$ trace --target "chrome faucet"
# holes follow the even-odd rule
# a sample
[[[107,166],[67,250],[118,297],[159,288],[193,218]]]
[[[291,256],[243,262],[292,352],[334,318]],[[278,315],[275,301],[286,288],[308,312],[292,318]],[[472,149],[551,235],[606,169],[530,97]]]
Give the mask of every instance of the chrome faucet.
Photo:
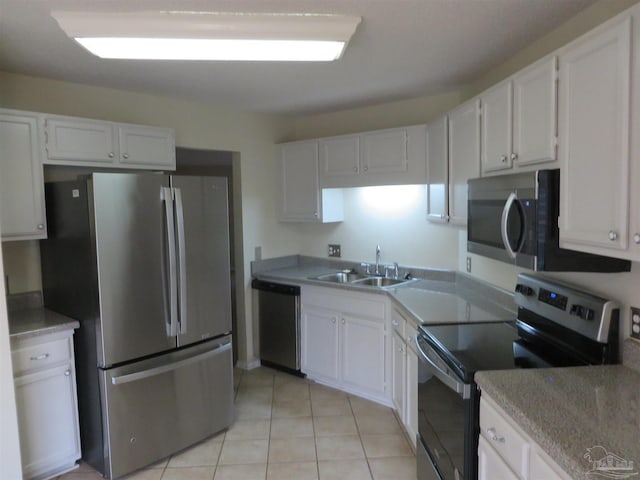
[[[381,252],[380,244],[376,245],[376,254],[375,271],[375,275],[380,275],[380,269],[379,271],[380,266]]]

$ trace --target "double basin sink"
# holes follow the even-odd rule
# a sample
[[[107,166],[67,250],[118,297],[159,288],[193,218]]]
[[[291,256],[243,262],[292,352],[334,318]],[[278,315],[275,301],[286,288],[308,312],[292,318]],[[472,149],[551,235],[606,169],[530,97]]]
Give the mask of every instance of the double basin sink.
[[[417,280],[412,278],[408,279],[393,278],[380,276],[365,275],[355,272],[335,272],[314,277],[310,277],[313,279],[333,283],[375,287],[380,288],[386,288],[393,287],[409,283]]]

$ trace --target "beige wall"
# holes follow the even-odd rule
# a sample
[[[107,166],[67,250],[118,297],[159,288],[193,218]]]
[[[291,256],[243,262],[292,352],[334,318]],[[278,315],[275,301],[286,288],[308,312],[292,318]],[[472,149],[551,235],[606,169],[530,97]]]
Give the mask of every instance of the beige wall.
[[[265,256],[277,256],[296,252],[298,248],[295,236],[276,222],[278,171],[275,144],[291,135],[291,121],[284,117],[248,113],[170,98],[89,86],[0,72],[0,107],[144,124],[175,127],[177,145],[192,148],[226,150],[234,152],[234,177],[237,192],[243,192],[237,204],[236,220],[242,231],[243,250],[237,249],[238,270],[244,286],[245,300],[238,314],[251,318],[249,287],[250,274],[248,261],[252,259],[255,245],[261,245]],[[37,242],[20,242],[15,244],[5,244],[3,250],[12,293],[40,288],[39,267],[39,254]],[[246,324],[241,324],[245,331],[239,331],[240,360],[252,359],[252,331]]]

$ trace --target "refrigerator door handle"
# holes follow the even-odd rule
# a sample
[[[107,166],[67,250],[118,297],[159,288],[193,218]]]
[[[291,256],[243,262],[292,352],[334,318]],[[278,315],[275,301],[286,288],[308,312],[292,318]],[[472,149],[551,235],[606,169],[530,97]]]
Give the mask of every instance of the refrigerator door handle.
[[[176,250],[173,199],[173,193],[171,188],[167,187],[162,187],[162,191],[165,209],[166,221],[166,232],[168,250],[169,266],[169,294],[170,322],[168,326],[168,336],[173,337],[177,336],[178,332],[178,308],[177,304],[178,300],[176,266]]]
[[[219,345],[214,349],[185,359],[137,372],[116,377],[112,377],[111,382],[114,385],[119,385],[147,378],[172,371],[185,366],[203,361],[211,357],[216,356],[232,348],[230,341]]]
[[[178,247],[178,257],[179,277],[178,288],[179,310],[179,316],[180,334],[185,334],[187,331],[187,283],[186,260],[186,247],[184,221],[184,214],[182,196],[180,188],[173,188],[174,192],[176,208],[176,215]]]

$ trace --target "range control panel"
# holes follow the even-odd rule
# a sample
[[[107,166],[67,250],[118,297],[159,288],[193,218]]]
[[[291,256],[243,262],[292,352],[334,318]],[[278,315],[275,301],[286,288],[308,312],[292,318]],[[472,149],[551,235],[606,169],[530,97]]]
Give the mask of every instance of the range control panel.
[[[571,285],[563,284],[547,278],[526,274],[520,274],[515,288],[514,300],[518,306],[555,322],[594,340],[606,342],[610,326],[613,319],[618,318],[620,306],[616,302],[579,289]]]

